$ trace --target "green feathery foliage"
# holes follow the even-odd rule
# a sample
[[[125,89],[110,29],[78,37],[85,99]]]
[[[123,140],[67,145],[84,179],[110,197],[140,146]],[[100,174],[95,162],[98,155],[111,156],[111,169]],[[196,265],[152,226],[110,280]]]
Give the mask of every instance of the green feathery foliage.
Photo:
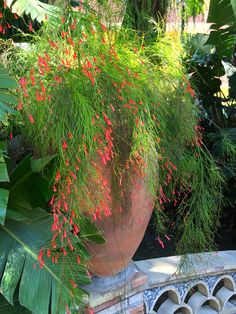
[[[93,13],[86,12],[85,6],[81,12],[70,12],[59,24],[45,25],[31,50],[23,53],[26,69],[20,81],[23,102],[19,107],[26,122],[25,133],[33,143],[36,156],[54,154],[58,155],[54,178],[55,197],[53,207],[59,209],[62,217],[73,218],[79,225],[84,216],[89,215],[95,220],[112,214],[111,203],[115,206],[124,206],[125,211],[128,204],[122,203],[122,189],[132,184],[132,176],[144,177],[148,173],[149,190],[152,195],[158,194],[157,211],[157,232],[163,230],[164,206],[176,198],[175,194],[178,189],[187,195],[176,211],[180,233],[178,246],[180,251],[196,251],[210,249],[213,243],[212,235],[217,225],[220,207],[222,180],[213,159],[202,146],[200,127],[198,125],[198,113],[192,98],[193,92],[181,63],[181,51],[179,43],[169,35],[146,47],[133,35],[133,41],[127,42],[127,35],[132,38],[128,30],[121,33],[102,24]],[[105,164],[112,170],[113,179],[111,187],[107,183],[103,175]],[[156,151],[158,154],[159,170],[155,168]],[[160,178],[157,192],[157,172]]]

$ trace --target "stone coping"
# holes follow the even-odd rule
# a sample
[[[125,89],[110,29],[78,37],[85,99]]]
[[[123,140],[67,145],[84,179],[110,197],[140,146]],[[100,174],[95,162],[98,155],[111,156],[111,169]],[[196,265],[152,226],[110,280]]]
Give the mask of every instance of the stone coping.
[[[154,287],[160,287],[167,284],[180,283],[195,278],[200,278],[209,275],[214,275],[221,274],[236,270],[236,250],[234,251],[224,251],[193,254],[189,254],[185,256],[175,256],[151,259],[133,262],[123,271],[114,276],[108,277],[93,277],[91,285],[82,287],[89,292],[90,298],[89,303],[91,308],[94,309],[94,313],[103,313],[103,310],[124,300],[130,299],[134,296],[148,289],[152,289]]]
[[[157,258],[135,262],[139,269],[143,272],[148,275],[148,287],[150,288],[163,285],[166,285],[166,282],[171,283],[189,280],[190,278],[222,273],[229,272],[236,269],[236,251],[232,250],[233,251],[222,251],[205,253],[189,254],[185,256],[174,256],[161,258]]]

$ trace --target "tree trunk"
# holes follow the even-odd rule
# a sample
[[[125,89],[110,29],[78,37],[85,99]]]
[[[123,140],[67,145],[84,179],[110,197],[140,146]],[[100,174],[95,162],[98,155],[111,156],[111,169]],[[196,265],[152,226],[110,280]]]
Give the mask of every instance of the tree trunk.
[[[142,34],[148,32],[154,26],[150,22],[151,18],[158,22],[159,21],[161,25],[165,28],[167,12],[168,8],[170,4],[170,0],[127,0],[127,6],[124,20],[123,25],[132,28],[136,30]]]

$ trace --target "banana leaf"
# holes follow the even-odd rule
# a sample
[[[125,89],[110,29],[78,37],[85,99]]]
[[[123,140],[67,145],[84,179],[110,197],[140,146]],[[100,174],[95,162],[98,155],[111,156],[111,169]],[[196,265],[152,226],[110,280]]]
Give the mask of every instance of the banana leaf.
[[[9,191],[3,188],[0,188],[0,224],[4,224],[5,219],[6,215],[7,205],[8,201]],[[7,169],[4,158],[3,157],[2,151],[0,149],[0,182],[9,182],[9,179]]]
[[[50,247],[50,242],[52,238],[51,227],[52,223],[52,219],[51,215],[44,211],[39,209],[28,211],[28,216],[26,220],[22,221],[17,221],[7,218],[4,226],[0,226],[0,249],[1,253],[0,260],[0,290],[3,295],[10,304],[14,304],[14,292],[19,285],[19,296],[18,294],[19,303],[35,314],[65,314],[65,309],[67,305],[73,314],[73,308],[78,312],[78,306],[86,301],[87,297],[84,290],[78,288],[74,289],[71,285],[71,280],[78,284],[86,284],[91,283],[84,265],[77,265],[74,255],[70,254],[60,257],[57,264],[52,262],[50,258],[44,257],[45,263],[41,269],[38,260],[39,251],[44,248]]]
[[[0,64],[0,122],[4,121],[6,113],[11,113],[13,114],[17,112],[12,108],[8,105],[11,104],[16,105],[18,101],[18,98],[14,95],[9,92],[10,89],[13,89],[18,87],[18,85],[16,81],[11,77],[10,76],[4,66]]]
[[[11,314],[31,314],[33,313],[20,305],[18,300],[16,298],[14,301],[14,306],[13,306],[7,302],[5,298],[0,294],[0,313]]]
[[[47,4],[37,0],[7,0],[7,5],[12,8],[11,9],[13,13],[17,13],[20,17],[21,16],[25,14],[31,16],[32,20],[37,20],[39,23],[45,20],[46,16],[49,17],[53,17],[58,12],[58,8],[54,5]]]

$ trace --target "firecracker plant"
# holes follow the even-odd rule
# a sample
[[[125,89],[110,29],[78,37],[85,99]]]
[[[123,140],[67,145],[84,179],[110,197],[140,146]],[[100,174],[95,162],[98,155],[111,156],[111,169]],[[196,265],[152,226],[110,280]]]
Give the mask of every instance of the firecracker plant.
[[[69,256],[67,267],[77,267],[81,261],[81,252],[78,238],[87,218],[94,222],[112,216],[112,207],[120,208],[120,215],[129,210],[129,205],[122,199],[123,191],[131,186],[133,177],[147,178],[150,194],[156,197],[156,223],[159,242],[162,246],[163,225],[166,205],[171,203],[176,210],[175,225],[178,230],[178,248],[181,253],[212,249],[213,235],[217,226],[220,207],[222,180],[214,161],[202,144],[202,130],[199,124],[197,110],[193,100],[194,93],[181,64],[181,47],[171,34],[161,37],[155,42],[146,47],[133,31],[112,28],[97,17],[96,13],[81,3],[77,10],[67,7],[63,16],[50,22],[46,22],[42,28],[34,37],[34,41],[29,50],[18,52],[14,65],[18,70],[21,100],[17,108],[24,123],[22,134],[32,144],[35,158],[54,155],[54,171],[51,181],[53,195],[49,203],[49,209],[53,216],[51,247],[41,247],[38,257],[39,265],[42,269],[49,259],[53,264],[58,262],[58,249],[63,257]],[[112,185],[103,176],[104,169],[111,169]],[[71,277],[68,283],[73,291],[80,287]],[[67,306],[68,313],[73,311],[73,306]]]

